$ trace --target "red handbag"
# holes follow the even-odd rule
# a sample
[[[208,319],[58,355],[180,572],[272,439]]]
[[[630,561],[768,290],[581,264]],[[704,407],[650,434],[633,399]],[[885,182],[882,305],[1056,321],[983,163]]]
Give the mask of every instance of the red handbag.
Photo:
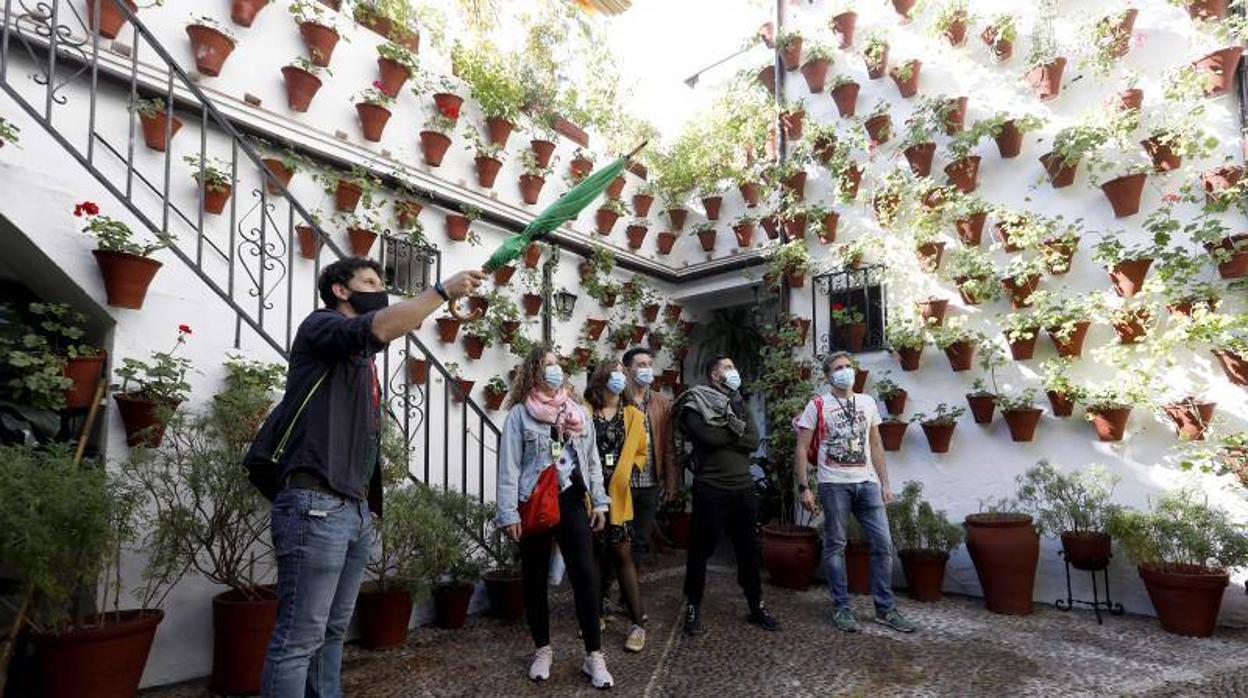
[[[817,418],[814,433],[807,449],[807,460],[810,465],[818,466],[818,451],[819,445],[826,436],[823,409],[823,401],[821,396],[816,396],[814,400]]]
[[[528,500],[520,504],[519,511],[521,519],[521,537],[545,533],[560,523],[558,468],[551,464],[542,471]]]

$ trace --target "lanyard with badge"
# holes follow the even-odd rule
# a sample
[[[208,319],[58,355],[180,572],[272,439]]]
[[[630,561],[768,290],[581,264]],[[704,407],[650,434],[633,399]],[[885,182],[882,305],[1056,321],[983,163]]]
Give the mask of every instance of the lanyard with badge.
[[[853,396],[851,396],[848,402],[844,402],[834,394],[832,396],[853,431],[847,442],[847,450],[851,453],[860,453],[862,449],[862,444],[857,427],[857,411]]]

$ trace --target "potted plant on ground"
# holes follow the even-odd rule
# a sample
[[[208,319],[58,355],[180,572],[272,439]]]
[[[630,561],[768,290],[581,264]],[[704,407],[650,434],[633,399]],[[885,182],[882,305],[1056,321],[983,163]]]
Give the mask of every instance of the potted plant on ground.
[[[224,63],[235,48],[237,39],[228,28],[209,17],[201,15],[192,17],[192,21],[185,28],[191,43],[192,50],[198,72],[215,78],[219,75]]]
[[[1109,531],[1135,562],[1163,628],[1168,632],[1185,636],[1210,637],[1214,632],[1224,590],[1229,585],[1229,569],[1248,564],[1248,541],[1241,526],[1233,522],[1226,512],[1207,503],[1202,495],[1191,489],[1161,495],[1149,512],[1126,510],[1119,512],[1110,520]]]
[[[967,532],[966,544],[982,589],[987,609],[992,612],[1013,615],[1030,615],[1033,611],[1032,597],[1039,554],[1039,536],[1029,515],[1017,512],[1015,504],[1006,500],[981,502],[981,512],[967,516],[963,522]]]
[[[943,454],[948,452],[957,421],[965,412],[964,408],[949,405],[942,402],[931,413],[921,412],[915,414],[912,419],[920,423],[932,453]]]
[[[981,39],[991,50],[995,59],[999,62],[1009,61],[1013,54],[1013,46],[1017,38],[1017,21],[1014,15],[1007,13],[1002,13],[993,16],[980,35]]]
[[[1112,493],[1120,477],[1111,474],[1102,466],[1094,466],[1072,473],[1062,473],[1045,459],[1016,478],[1018,489],[1016,496],[1021,510],[1033,516],[1036,527],[1041,534],[1061,539],[1064,559],[1076,569],[1093,571],[1107,569],[1111,555],[1111,539],[1107,531],[1110,521],[1121,512],[1121,507],[1111,503]]]
[[[982,335],[966,328],[964,318],[952,318],[943,326],[931,328],[931,332],[934,342],[938,348],[945,352],[953,372],[969,371],[975,354],[976,346],[984,343],[985,339]]]
[[[516,542],[512,541],[498,528],[494,527],[486,550],[494,565],[483,574],[483,581],[489,598],[491,614],[497,618],[513,622],[523,620],[524,616],[524,595],[519,546]]]
[[[964,536],[962,528],[948,520],[944,511],[935,510],[922,496],[922,483],[913,480],[905,483],[899,495],[887,505],[888,521],[893,542],[901,561],[910,597],[917,601],[932,602],[940,600],[946,564],[950,553],[962,543]]]
[[[163,438],[165,426],[178,407],[188,396],[191,387],[184,378],[190,367],[190,359],[172,356],[191,333],[191,328],[180,324],[175,344],[168,352],[152,351],[150,363],[129,357],[123,358],[121,367],[113,372],[122,382],[111,386],[127,435],[127,443],[131,446],[159,446]]]
[[[324,4],[313,0],[296,0],[288,8],[298,25],[308,51],[310,60],[315,66],[328,67],[334,50],[340,38],[334,18]]]
[[[492,507],[467,494],[414,483],[435,513],[425,527],[417,534],[426,569],[431,570],[428,583],[432,585],[435,610],[435,624],[442,629],[458,629],[464,627],[470,602],[488,563],[488,552],[483,532],[487,530],[493,515]]]
[[[159,234],[155,243],[144,245],[134,241],[134,234],[126,224],[105,215],[100,215],[98,205],[88,200],[75,205],[74,216],[87,218],[87,224],[81,231],[96,238],[97,246],[93,253],[102,275],[109,305],[132,309],[141,309],[149,286],[162,264],[149,258],[152,253],[169,245],[171,239]]]

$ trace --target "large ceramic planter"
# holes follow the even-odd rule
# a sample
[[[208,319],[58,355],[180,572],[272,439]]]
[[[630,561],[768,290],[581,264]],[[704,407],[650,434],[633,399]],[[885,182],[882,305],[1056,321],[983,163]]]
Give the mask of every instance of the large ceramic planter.
[[[935,602],[941,600],[944,575],[949,554],[927,550],[902,550],[898,551],[907,585],[907,593],[912,599],[922,602]]]
[[[1141,565],[1137,568],[1163,629],[1172,634],[1195,637],[1209,637],[1213,635],[1224,592],[1229,583],[1229,574],[1224,570],[1211,570],[1183,565]]]
[[[1110,269],[1109,274],[1116,293],[1122,298],[1132,298],[1142,289],[1145,278],[1153,262],[1151,258],[1122,261]]]
[[[128,18],[118,6],[115,0],[86,0],[87,21],[89,26],[96,29],[101,36],[108,39],[114,39],[128,22]],[[137,14],[139,10],[138,6],[134,0],[123,0],[125,4],[132,13]],[[98,28],[96,24],[97,12],[99,17]]]
[[[762,550],[763,562],[773,583],[785,588],[796,589],[804,589],[809,586],[816,566],[819,561],[820,543],[818,533],[813,527],[779,524],[768,524],[762,528]]]
[[[522,575],[518,572],[506,570],[493,570],[485,573],[483,577],[492,615],[496,618],[513,622],[523,620],[525,610]]]
[[[451,142],[450,138],[445,134],[435,131],[421,131],[419,135],[420,139],[420,145],[424,162],[431,167],[436,167],[440,166]]]
[[[112,306],[130,309],[141,309],[151,282],[162,264],[149,258],[122,252],[98,250],[92,251],[103,278],[108,304]]]
[[[1100,410],[1096,412],[1090,412],[1094,429],[1099,440],[1103,442],[1118,442],[1123,439],[1132,408],[1128,407],[1120,407]]]
[[[1033,611],[1032,599],[1039,554],[1039,536],[1033,526],[1031,517],[1020,514],[1000,514],[984,513],[968,515],[964,523],[967,532],[966,545],[982,587],[987,608],[992,612],[1013,615],[1030,615]]]
[[[330,63],[334,49],[339,41],[339,34],[331,27],[323,26],[314,22],[304,22],[299,27],[309,53],[309,59],[315,65],[321,67],[328,67]]]
[[[1102,184],[1101,188],[1109,202],[1116,218],[1122,218],[1136,214],[1139,210],[1143,188],[1147,178],[1147,173],[1135,173],[1116,178]]]
[[[433,595],[435,610],[435,623],[439,628],[448,629],[459,629],[465,626],[469,606],[476,588],[471,584],[446,584],[435,587],[433,591]]]
[[[183,126],[183,122],[175,116],[170,120],[165,110],[151,114],[140,114],[140,123],[146,147],[157,152],[166,152],[167,145]],[[168,138],[165,137],[168,130]]]
[[[385,649],[402,645],[406,641],[413,606],[411,594],[403,589],[383,590],[361,590],[357,598],[356,611],[360,633],[360,643],[362,647],[372,650]]]
[[[909,423],[904,421],[882,421],[878,426],[883,447],[885,451],[895,452],[900,450]]]
[[[951,441],[955,431],[956,423],[921,423],[921,427],[928,442],[930,451],[935,454],[941,454],[948,453]]]
[[[218,77],[224,63],[235,48],[235,43],[230,37],[212,27],[198,24],[191,24],[186,27],[186,31],[189,37],[198,72],[213,77]]]
[[[853,117],[856,112],[856,106],[860,89],[860,85],[855,82],[848,82],[840,85],[832,90],[832,94],[833,100],[837,107],[839,115],[844,118]]]
[[[1013,442],[1031,442],[1033,438],[1043,411],[1039,408],[1027,408],[1007,410],[1003,411],[1003,416],[1009,429]]]
[[[1112,552],[1111,537],[1107,534],[1102,532],[1084,531],[1066,531],[1061,533],[1061,539],[1064,559],[1077,569],[1085,571],[1099,571],[1107,568]]]
[[[262,673],[266,651],[276,622],[277,600],[275,595],[256,600],[250,599],[235,590],[216,595],[212,601],[212,618],[214,634],[213,651],[213,667],[209,687],[213,693],[228,695],[253,695],[260,693]]]
[[[1026,81],[1032,89],[1036,97],[1042,101],[1047,101],[1055,98],[1060,94],[1063,72],[1067,62],[1066,57],[1058,57],[1051,62],[1031,69],[1025,76]]]
[[[137,693],[157,627],[163,619],[163,610],[131,610],[106,615],[104,624],[100,624],[101,616],[87,617],[81,628],[58,634],[31,632],[30,639],[35,648],[42,688],[40,695],[50,698],[129,698]]]
[[[310,72],[296,66],[284,66],[281,71],[283,75],[286,90],[288,106],[294,112],[303,113],[307,112],[311,102],[323,84],[321,79]]]

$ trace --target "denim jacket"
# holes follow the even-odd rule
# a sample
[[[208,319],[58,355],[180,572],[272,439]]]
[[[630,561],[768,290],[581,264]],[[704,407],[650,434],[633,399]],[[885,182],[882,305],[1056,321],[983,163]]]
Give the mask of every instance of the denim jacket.
[[[534,420],[522,404],[511,407],[503,425],[499,449],[496,501],[497,507],[496,523],[501,527],[521,522],[517,507],[531,496],[541,470],[551,464],[551,425]],[[605,491],[601,463],[597,448],[593,421],[583,411],[585,428],[581,435],[570,439],[582,477],[589,492],[595,510],[608,511],[609,499]],[[560,488],[569,484],[561,475]]]

